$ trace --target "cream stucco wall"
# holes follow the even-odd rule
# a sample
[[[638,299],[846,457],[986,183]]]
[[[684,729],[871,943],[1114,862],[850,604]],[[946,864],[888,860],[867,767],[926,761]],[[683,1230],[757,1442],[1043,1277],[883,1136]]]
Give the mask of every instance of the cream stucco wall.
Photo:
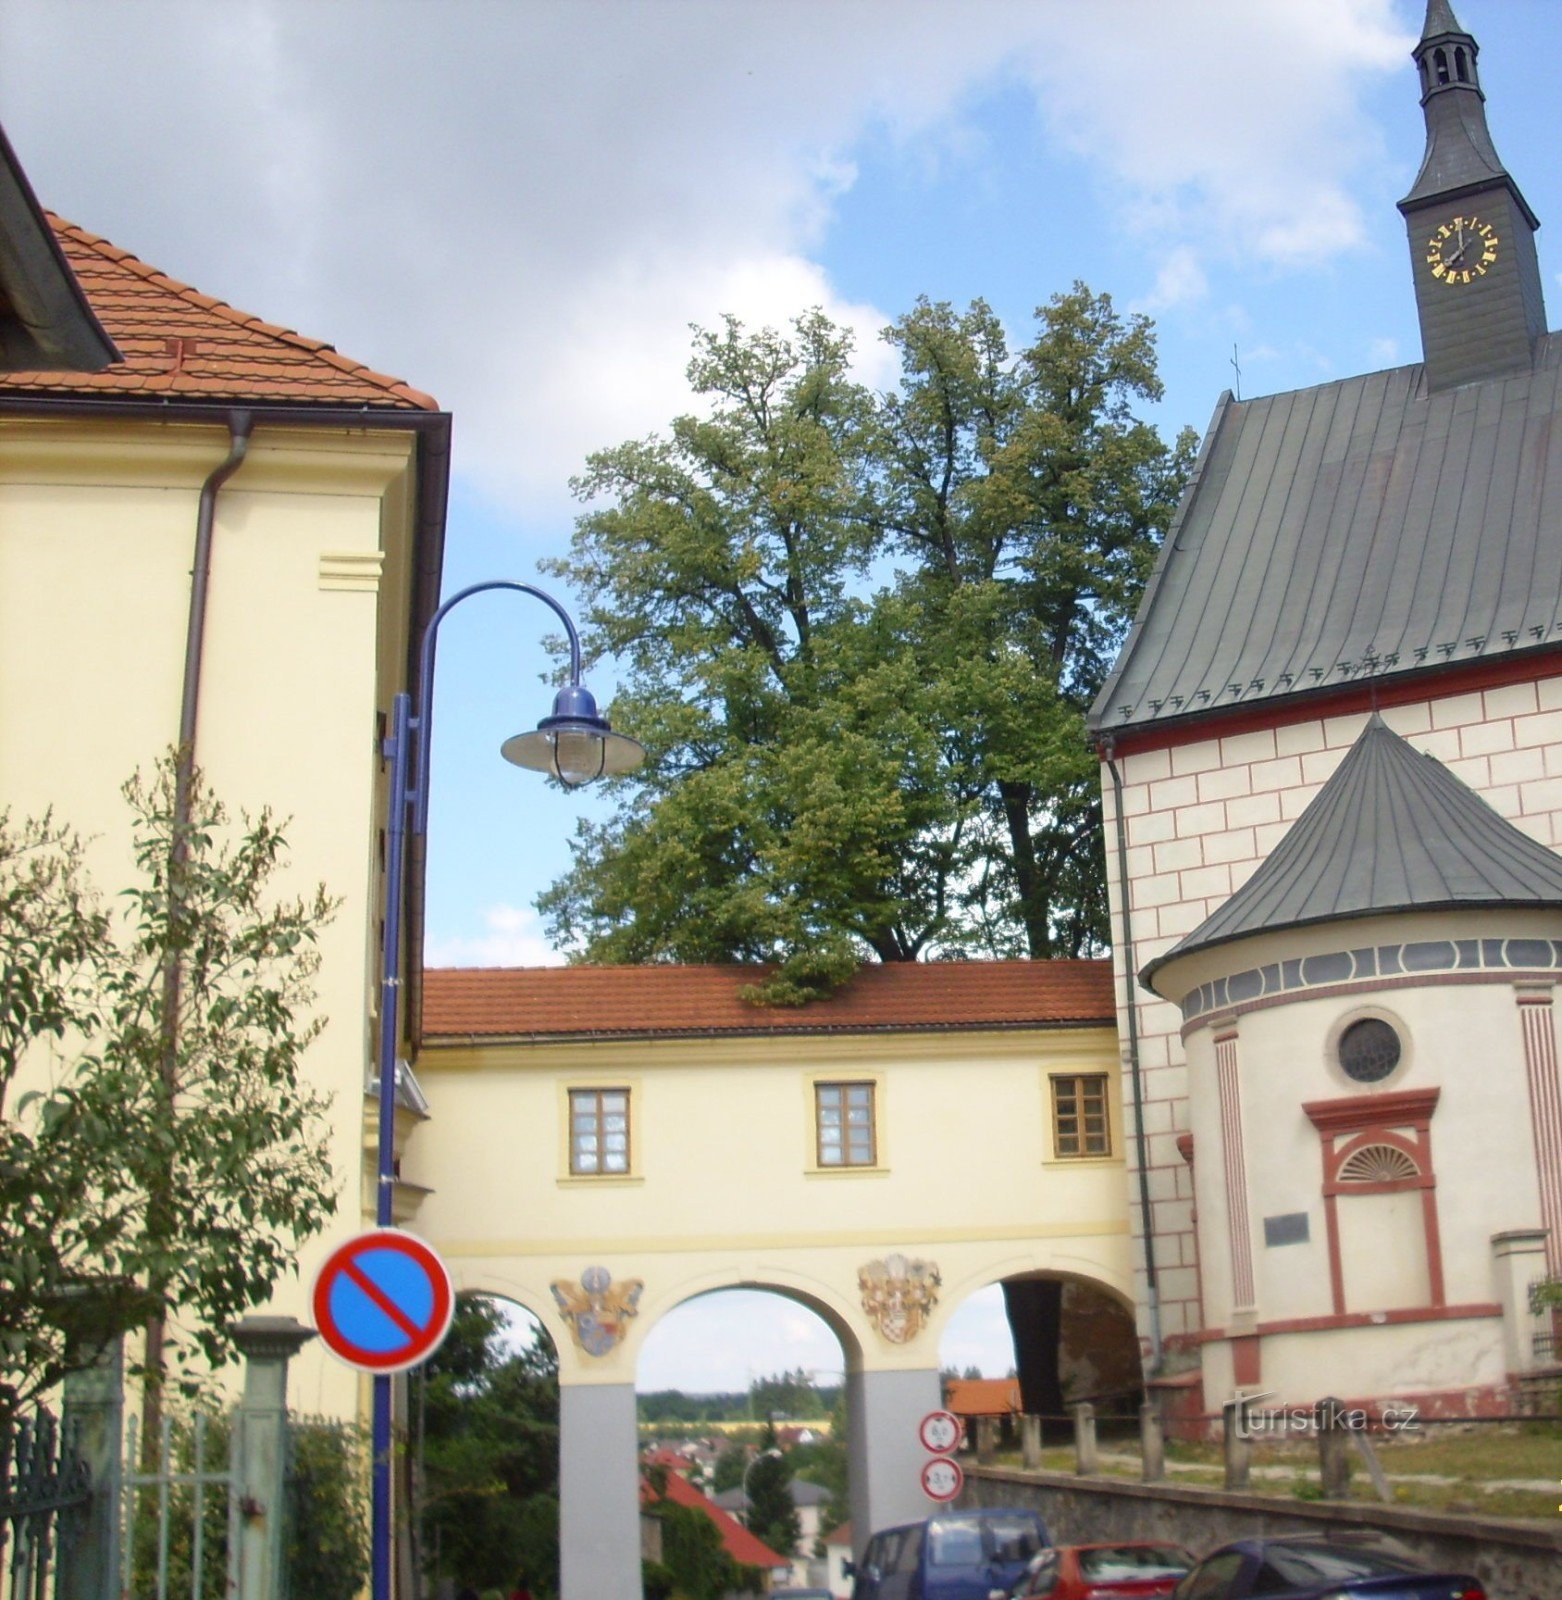
[[[342,1205],[326,1237],[309,1245],[270,1309],[306,1318],[304,1293],[327,1245],[361,1227],[363,1092],[370,1040],[380,792],[375,716],[401,678],[413,523],[413,434],[272,427],[260,418],[246,461],[218,497],[196,754],[213,790],[231,808],[269,806],[287,822],[290,855],[281,886],[295,893],[322,881],[343,904],[323,937],[318,1008],[331,1022],[308,1056],[311,1075],[336,1100],[331,1159],[342,1185]],[[178,735],[192,551],[200,483],[228,454],[228,430],[217,425],[0,420],[0,801],[19,816],[48,809],[90,838],[89,869],[107,894],[129,881],[129,822],[118,788],[135,770],[149,771]],[[356,1376],[308,1349],[292,1373],[293,1402],[306,1410],[346,1414],[357,1407]]]
[[[643,1340],[661,1317],[692,1295],[736,1285],[765,1286],[793,1295],[822,1314],[843,1340],[843,1365],[858,1371],[934,1368],[943,1326],[969,1293],[1008,1276],[1044,1272],[1086,1278],[1125,1298],[1131,1294],[1120,1128],[1108,1160],[1055,1160],[1051,1147],[1050,1073],[1103,1072],[1117,1078],[1115,1033],[1101,1029],[521,1044],[425,1044],[417,1069],[435,1114],[411,1139],[403,1174],[432,1189],[413,1225],[449,1259],[460,1289],[501,1293],[542,1320],[560,1352],[562,1380],[570,1384],[631,1383]],[[565,1132],[568,1087],[629,1087],[633,1109],[633,1172],[626,1178],[570,1177]],[[926,1328],[907,1344],[891,1344],[865,1318],[857,1278],[861,1265],[894,1251],[936,1262],[943,1278],[939,1302]],[[592,1264],[646,1285],[626,1340],[609,1357],[589,1358],[576,1347],[548,1289],[552,1279],[575,1280]],[[812,1084],[819,1079],[873,1081],[878,1089],[879,1165],[869,1170],[820,1170],[815,1159]]]
[[[1150,1191],[1164,1333],[1174,1339],[1198,1333],[1200,1274],[1207,1294],[1217,1265],[1201,1264],[1195,1237],[1193,1181],[1177,1147],[1178,1135],[1194,1129],[1178,1007],[1141,989],[1133,974],[1189,933],[1248,880],[1327,780],[1361,732],[1370,713],[1365,709],[1345,715],[1306,717],[1156,748],[1118,752],[1133,938],[1131,973],[1122,933],[1125,896],[1115,847],[1117,802],[1108,770],[1102,769],[1109,888],[1120,1027],[1126,1039],[1126,1005],[1136,1007],[1143,1072]],[[1430,695],[1424,701],[1383,707],[1383,720],[1417,749],[1433,755],[1515,825],[1548,847],[1562,847],[1562,676],[1553,675],[1476,691]],[[1137,1277],[1140,1308],[1145,1302],[1142,1262]],[[1137,1205],[1132,1226],[1140,1233]]]
[[[1262,1332],[1266,1324],[1333,1316],[1320,1135],[1303,1105],[1437,1089],[1429,1140],[1446,1306],[1492,1305],[1499,1297],[1491,1241],[1498,1232],[1538,1226],[1541,1212],[1518,995],[1553,972],[1425,974],[1331,985],[1323,994],[1279,996],[1200,1017],[1184,1030],[1205,1326],[1223,1332]],[[1355,1395],[1408,1393],[1502,1382],[1501,1322],[1488,1318],[1265,1335],[1262,1384],[1288,1402],[1311,1402],[1330,1382]],[[1241,940],[1168,963],[1155,981],[1170,996],[1213,978],[1279,961],[1420,940],[1562,938],[1562,918],[1553,913],[1477,911],[1359,919]],[[1347,1314],[1407,1310],[1431,1305],[1419,1193],[1342,1197],[1338,1209]],[[1251,1308],[1237,1302],[1223,1121],[1233,1110],[1217,1079],[1216,1037],[1233,1039],[1255,1294]],[[1392,1023],[1405,1046],[1399,1066],[1377,1085],[1353,1082],[1339,1065],[1335,1046],[1346,1025],[1366,1015]],[[1204,1346],[1206,1396],[1217,1402],[1231,1392],[1230,1355],[1219,1345]],[[1265,1245],[1264,1218],[1301,1213],[1309,1219],[1307,1242]]]

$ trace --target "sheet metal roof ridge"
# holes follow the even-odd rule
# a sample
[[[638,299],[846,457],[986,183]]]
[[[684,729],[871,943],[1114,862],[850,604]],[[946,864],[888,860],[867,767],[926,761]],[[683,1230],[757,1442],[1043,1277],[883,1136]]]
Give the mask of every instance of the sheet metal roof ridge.
[[[43,214],[60,241],[70,241],[191,306],[214,315],[242,331],[259,336],[319,360],[361,383],[384,391],[387,404],[434,412],[441,409],[435,398],[394,377],[341,354],[333,346],[238,309],[227,302],[204,293],[153,266],[108,239],[45,209]],[[6,375],[5,386],[13,390],[31,380],[52,380],[50,387],[67,387],[92,395],[111,395],[115,389],[92,382],[92,376],[43,371]],[[135,374],[117,373],[112,366],[100,375],[119,384]],[[341,404],[340,396],[322,395],[321,404]],[[294,404],[309,404],[295,395]]]
[[[1189,954],[1263,933],[1371,916],[1435,910],[1562,907],[1562,857],[1519,830],[1432,755],[1418,751],[1374,713],[1342,761],[1253,876],[1199,926],[1141,970],[1138,980],[1154,993],[1152,979],[1166,964]]]
[[[1486,393],[1501,395],[1516,378],[1530,384],[1527,414],[1555,417],[1562,409],[1554,389],[1544,390],[1545,375],[1562,365],[1562,334],[1546,333],[1536,341],[1530,365],[1521,372],[1499,374],[1432,395],[1427,391],[1424,362],[1407,363],[1239,401],[1224,391],[1124,643],[1087,716],[1087,728],[1100,746],[1116,736],[1134,739],[1248,715],[1256,708],[1290,707],[1369,685],[1438,677],[1480,661],[1507,660],[1554,651],[1562,640],[1516,638],[1510,643],[1483,640],[1479,653],[1437,658],[1432,639],[1416,661],[1413,641],[1403,643],[1399,663],[1367,670],[1362,661],[1344,679],[1331,674],[1314,683],[1298,682],[1229,700],[1214,698],[1204,704],[1151,711],[1152,688],[1182,688],[1183,667],[1168,672],[1163,662],[1150,657],[1141,691],[1122,716],[1122,684],[1147,648],[1147,634],[1164,653],[1181,639],[1175,620],[1157,615],[1174,598],[1209,604],[1211,584],[1180,594],[1176,582],[1188,585],[1183,566],[1173,564],[1182,536],[1195,524],[1213,479],[1218,493],[1225,493],[1232,466],[1221,449],[1230,422],[1239,421],[1243,435],[1282,406],[1306,396],[1360,394],[1371,383],[1382,385],[1382,400],[1404,405],[1406,425],[1418,419],[1413,408],[1434,404],[1472,406]],[[1211,514],[1186,555],[1195,562],[1212,560],[1207,540],[1215,523]],[[1549,393],[1553,400],[1536,413],[1535,398]],[[1346,460],[1360,452],[1347,448]],[[1324,531],[1337,520],[1331,513]]]

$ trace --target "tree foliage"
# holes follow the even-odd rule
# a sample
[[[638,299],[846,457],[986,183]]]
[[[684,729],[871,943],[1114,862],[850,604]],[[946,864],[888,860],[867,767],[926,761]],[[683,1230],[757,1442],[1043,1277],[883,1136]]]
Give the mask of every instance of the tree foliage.
[[[303,1081],[302,1055],[324,1024],[313,1012],[318,933],[334,909],[323,890],[292,900],[273,898],[273,882],[286,850],[282,829],[268,811],[233,822],[194,774],[188,818],[175,821],[174,762],[168,758],[151,781],[126,784],[138,877],[111,912],[87,881],[81,840],[51,817],[19,822],[0,816],[0,1314],[0,1413],[14,1409],[48,1387],[104,1337],[161,1316],[173,1332],[168,1351],[187,1388],[197,1384],[195,1360],[215,1367],[233,1355],[228,1325],[265,1299],[295,1258],[297,1243],[321,1229],[337,1198],[327,1156],[327,1101]],[[178,1030],[166,1029],[167,971],[176,960],[182,975]]]
[[[801,1536],[800,1519],[790,1491],[793,1470],[786,1453],[779,1449],[772,1424],[766,1430],[763,1449],[746,1473],[747,1501],[744,1525],[761,1541],[782,1556],[792,1557]]]
[[[1133,407],[1160,397],[1150,325],[1079,285],[1040,308],[1032,341],[1014,352],[991,309],[920,302],[884,333],[901,358],[899,387],[878,396],[850,378],[851,335],[816,311],[797,319],[790,337],[737,324],[698,334],[688,376],[710,412],[675,419],[668,433],[596,453],[576,488],[593,506],[579,521],[570,558],[551,567],[587,593],[590,647],[617,658],[626,680],[614,717],[648,746],[647,765],[619,783],[620,807],[608,823],[580,825],[573,870],[540,901],[558,937],[597,961],[779,962],[761,997],[796,1002],[840,982],[866,953],[888,962],[937,955],[1071,955],[1097,948],[1107,936],[1098,785],[1082,722],[1136,601],[1191,460],[1191,436],[1168,448]]]
[[[558,1389],[556,1356],[544,1336],[517,1349],[500,1306],[479,1296],[459,1299],[449,1336],[422,1371],[423,1398],[420,1544],[429,1571],[481,1589],[495,1586],[507,1593],[521,1571],[538,1600],[558,1592]]]

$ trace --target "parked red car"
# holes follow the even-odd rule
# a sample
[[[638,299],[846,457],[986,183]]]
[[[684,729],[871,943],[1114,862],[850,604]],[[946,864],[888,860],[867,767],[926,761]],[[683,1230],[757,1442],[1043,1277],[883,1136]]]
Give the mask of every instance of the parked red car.
[[[1159,1600],[1171,1594],[1180,1579],[1195,1565],[1195,1558],[1182,1547],[1162,1542],[1131,1541],[1111,1544],[1075,1545],[1045,1549],[1032,1560],[1020,1581],[1008,1592],[1009,1600]]]

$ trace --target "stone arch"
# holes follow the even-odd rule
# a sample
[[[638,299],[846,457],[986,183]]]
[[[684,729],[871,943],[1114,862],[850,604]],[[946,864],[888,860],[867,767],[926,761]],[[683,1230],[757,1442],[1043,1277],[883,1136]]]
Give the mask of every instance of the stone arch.
[[[959,1306],[986,1287],[1002,1288],[1024,1412],[1045,1418],[1049,1427],[1061,1427],[1068,1408],[1082,1400],[1125,1411],[1142,1392],[1144,1377],[1131,1285],[1104,1264],[1067,1257],[1050,1261],[1010,1259],[973,1274],[956,1288],[940,1328],[940,1337]]]
[[[844,1371],[859,1371],[865,1357],[861,1308],[845,1303],[838,1291],[814,1277],[774,1263],[762,1270],[726,1268],[694,1274],[673,1282],[642,1303],[641,1315],[626,1354],[638,1365],[643,1346],[653,1329],[670,1313],[691,1302],[726,1291],[741,1290],[774,1294],[800,1305],[820,1318],[835,1336],[841,1348]]]

